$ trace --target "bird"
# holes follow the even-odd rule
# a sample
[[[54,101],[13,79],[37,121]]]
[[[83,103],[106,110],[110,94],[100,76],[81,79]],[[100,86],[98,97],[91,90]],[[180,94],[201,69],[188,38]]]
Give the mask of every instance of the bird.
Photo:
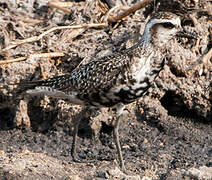
[[[93,59],[89,62],[78,67],[68,74],[63,75],[43,80],[32,81],[21,85],[29,95],[45,95],[59,99],[68,100],[70,103],[88,107],[110,108],[114,111],[113,120],[113,136],[118,156],[120,168],[123,172],[127,172],[125,166],[122,154],[119,138],[119,130],[120,118],[126,105],[131,103],[137,100],[144,95],[154,82],[155,79],[163,68],[167,56],[171,39],[178,35],[189,38],[193,38],[193,35],[182,28],[180,19],[177,15],[170,12],[156,12],[150,17],[145,26],[144,31],[137,43],[128,48],[121,50],[100,58]],[[73,160],[77,161],[76,151],[77,139],[77,132],[80,121],[77,121],[74,128],[72,148],[71,149],[71,153]]]

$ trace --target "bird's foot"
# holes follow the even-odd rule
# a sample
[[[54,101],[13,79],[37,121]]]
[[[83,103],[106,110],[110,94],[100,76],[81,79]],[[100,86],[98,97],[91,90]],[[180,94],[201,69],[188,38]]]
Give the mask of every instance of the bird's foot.
[[[82,159],[75,155],[73,156],[72,157],[73,161],[79,163],[93,163],[96,161],[93,159]]]
[[[126,166],[122,166],[120,167],[122,172],[127,175],[133,175],[124,167]]]

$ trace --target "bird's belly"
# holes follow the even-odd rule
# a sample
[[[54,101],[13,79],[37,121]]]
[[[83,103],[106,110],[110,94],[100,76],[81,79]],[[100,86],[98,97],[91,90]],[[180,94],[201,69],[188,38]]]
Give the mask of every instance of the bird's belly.
[[[147,90],[150,86],[151,85],[145,82],[141,82],[143,83],[137,83],[133,85],[129,86],[125,86],[120,88],[115,91],[114,95],[119,98],[122,103],[126,104],[130,103],[134,101],[143,95],[144,95]]]
[[[128,104],[134,101],[140,97],[146,92],[150,85],[148,83],[144,82],[140,83],[139,83],[132,85],[125,85],[114,87],[106,91],[102,91],[88,94],[82,94],[78,96],[79,99],[85,102],[85,104],[98,107],[111,107],[119,103]]]

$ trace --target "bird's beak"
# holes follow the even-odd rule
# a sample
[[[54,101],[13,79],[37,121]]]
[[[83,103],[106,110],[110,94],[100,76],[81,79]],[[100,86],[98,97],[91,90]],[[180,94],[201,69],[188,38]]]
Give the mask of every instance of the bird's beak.
[[[190,39],[197,39],[197,34],[190,32],[182,28],[180,28],[180,31],[175,35],[179,37],[184,37]]]

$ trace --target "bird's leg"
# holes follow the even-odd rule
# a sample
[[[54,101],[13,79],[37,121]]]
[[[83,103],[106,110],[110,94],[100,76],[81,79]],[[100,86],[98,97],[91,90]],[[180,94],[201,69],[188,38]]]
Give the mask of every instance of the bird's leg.
[[[116,147],[117,151],[120,164],[120,166],[121,170],[125,173],[127,172],[125,168],[124,162],[123,160],[121,148],[119,138],[119,134],[118,129],[119,131],[120,116],[121,116],[125,106],[123,106],[125,105],[121,103],[117,105],[112,109],[116,108],[115,109],[116,113],[116,117],[113,126],[114,124],[113,135],[114,140]]]
[[[77,142],[78,130],[80,122],[82,117],[88,110],[89,109],[85,107],[74,119],[74,125],[73,140],[71,150],[71,155],[73,159],[73,161],[81,163],[90,163],[95,161],[93,160],[81,160],[77,155],[76,150],[77,146]]]
[[[117,151],[119,160],[120,166],[123,171],[125,171],[125,166],[123,160],[121,149],[119,138],[119,134],[118,129],[119,131],[119,126],[120,118],[118,117],[117,116],[113,131],[113,136]]]
[[[74,128],[73,139],[71,151],[71,155],[74,161],[76,162],[80,162],[81,161],[77,158],[76,153],[77,140],[78,128],[80,123],[80,119],[76,120],[75,119]]]

